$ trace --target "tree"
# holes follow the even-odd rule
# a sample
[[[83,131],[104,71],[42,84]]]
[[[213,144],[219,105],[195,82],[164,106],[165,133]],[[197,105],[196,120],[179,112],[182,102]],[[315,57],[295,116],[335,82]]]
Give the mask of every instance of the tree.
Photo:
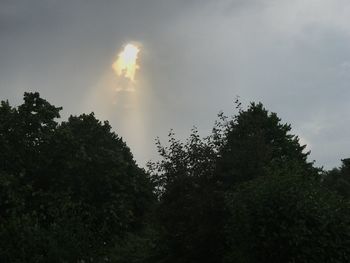
[[[223,227],[228,219],[227,206],[225,202],[225,196],[237,185],[259,177],[264,177],[272,173],[283,175],[291,170],[299,174],[309,175],[316,173],[311,163],[306,162],[308,153],[304,153],[305,146],[300,145],[297,136],[289,134],[291,129],[290,125],[280,123],[280,120],[275,113],[269,113],[261,103],[257,104],[252,103],[247,110],[242,110],[238,101],[237,103],[238,113],[230,119],[226,117],[221,113],[214,126],[212,134],[205,138],[200,138],[195,128],[188,139],[184,144],[175,139],[173,133],[169,133],[169,146],[163,147],[158,141],[158,151],[163,160],[152,165],[150,171],[158,184],[159,196],[158,219],[163,235],[162,242],[164,254],[167,262],[222,262],[222,257],[227,245]]]
[[[227,251],[225,262],[247,263],[254,262],[348,262],[350,258],[350,219],[349,215],[350,211],[349,203],[343,200],[333,193],[328,191],[316,181],[290,173],[289,175],[279,176],[272,175],[254,179],[237,187],[235,191],[227,196],[227,202],[231,213],[226,228],[226,234],[230,247]]]
[[[253,179],[259,176],[263,176],[275,169],[298,169],[303,171],[308,174],[317,172],[313,168],[311,163],[307,162],[307,157],[310,152],[304,152],[306,146],[299,145],[299,138],[290,133],[292,127],[288,124],[282,124],[276,113],[271,113],[265,109],[261,103],[251,103],[247,110],[243,110],[239,107],[239,113],[232,118],[227,124],[225,132],[225,140],[220,153],[220,159],[218,163],[218,171],[224,184],[228,187],[243,182]]]
[[[150,164],[150,173],[158,186],[159,200],[158,208],[156,212],[157,223],[160,229],[159,254],[160,262],[220,262],[223,241],[221,233],[221,229],[223,216],[222,197],[217,191],[216,180],[214,172],[216,163],[217,153],[215,144],[211,137],[203,139],[199,137],[198,130],[194,129],[185,144],[175,139],[173,132],[169,133],[169,146],[163,147],[158,140],[158,151],[162,158],[159,162]]]
[[[326,187],[336,192],[345,198],[350,198],[350,158],[341,160],[342,164],[340,168],[335,168],[325,173],[324,180],[323,182]]]
[[[39,93],[24,93],[24,103],[17,108],[12,108],[7,101],[2,101],[0,107],[0,146],[2,150],[0,154],[0,169],[11,174],[18,174],[22,173],[24,178],[32,176],[26,172],[34,169],[33,165],[40,163],[40,154],[43,148],[53,134],[58,124],[55,119],[60,117],[59,112],[61,109],[52,105],[40,97]]]
[[[76,116],[72,116],[65,122],[58,124],[55,119],[59,117],[59,109],[40,97],[38,93],[25,93],[23,104],[16,108],[11,107],[8,102],[2,102],[0,108],[0,145],[3,150],[0,155],[0,187],[1,191],[0,210],[0,239],[7,242],[1,245],[0,258],[2,262],[75,262],[88,259],[101,260],[107,257],[110,249],[115,246],[115,240],[120,240],[132,233],[136,235],[142,228],[145,215],[154,201],[151,184],[144,171],[137,166],[128,147],[112,130],[108,122],[99,122],[93,114]]]
[[[143,216],[147,210],[152,199],[152,187],[143,170],[138,168],[129,149],[123,141],[112,132],[108,122],[101,123],[92,114],[75,117],[70,117],[68,121],[61,124],[51,145],[56,149],[52,157],[53,161],[46,174],[50,174],[49,183],[51,190],[67,191],[73,200],[82,204],[93,213],[99,229],[103,229],[109,233],[120,234],[140,226]],[[102,237],[106,238],[106,233],[102,232]]]

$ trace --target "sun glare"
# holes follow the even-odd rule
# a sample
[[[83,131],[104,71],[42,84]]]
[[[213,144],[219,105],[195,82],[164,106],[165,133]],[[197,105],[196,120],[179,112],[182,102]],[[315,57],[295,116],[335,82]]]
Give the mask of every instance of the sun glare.
[[[117,60],[113,63],[112,67],[118,76],[121,76],[127,78],[132,81],[134,81],[135,77],[136,71],[139,67],[137,64],[138,53],[140,52],[140,48],[132,44],[127,44],[121,53],[119,53]]]

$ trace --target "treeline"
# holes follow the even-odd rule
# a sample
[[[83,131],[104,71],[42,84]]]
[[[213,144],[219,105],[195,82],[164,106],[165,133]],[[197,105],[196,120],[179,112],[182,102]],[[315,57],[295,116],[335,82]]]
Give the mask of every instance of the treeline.
[[[97,120],[93,114],[72,116],[66,121],[58,122],[60,109],[52,105],[35,93],[25,93],[23,104],[13,108],[6,100],[0,103],[0,262],[75,262],[160,263],[258,263],[339,262],[350,262],[350,159],[344,159],[341,167],[328,171],[316,167],[307,159],[309,154],[296,136],[291,133],[291,126],[281,122],[277,115],[266,110],[261,103],[252,103],[244,110],[237,101],[236,114],[230,117],[220,114],[209,137],[201,138],[195,128],[185,142],[179,141],[170,131],[168,144],[156,143],[161,161],[149,163],[146,170],[137,166],[129,149],[123,140],[112,131],[109,123]]]

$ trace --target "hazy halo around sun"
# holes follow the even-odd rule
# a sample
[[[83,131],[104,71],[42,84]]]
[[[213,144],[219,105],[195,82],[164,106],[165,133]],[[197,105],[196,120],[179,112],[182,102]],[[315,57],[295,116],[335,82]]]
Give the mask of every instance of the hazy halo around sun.
[[[123,50],[119,53],[117,58],[116,60],[112,65],[112,67],[115,72],[119,77],[123,77],[130,80],[130,81],[134,82],[135,80],[136,71],[139,69],[139,65],[137,63],[138,55],[140,51],[140,47],[136,45],[131,43],[129,43],[124,46]]]

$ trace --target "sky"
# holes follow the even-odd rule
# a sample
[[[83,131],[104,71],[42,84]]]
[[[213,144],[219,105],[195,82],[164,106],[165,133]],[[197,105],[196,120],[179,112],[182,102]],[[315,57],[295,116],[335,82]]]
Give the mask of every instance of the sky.
[[[350,157],[350,90],[348,86],[350,78],[350,0],[186,0],[99,0],[0,0],[0,99],[8,99],[12,105],[21,105],[24,91],[37,91],[52,104],[63,107],[62,118],[66,120],[69,115],[93,112],[100,120],[108,120],[116,133],[126,141],[139,165],[143,167],[148,160],[157,158],[155,140],[158,135],[164,143],[171,128],[181,140],[188,136],[195,125],[203,136],[209,135],[219,110],[228,115],[235,114],[233,101],[238,96],[245,107],[252,101],[262,102],[269,111],[276,112],[283,122],[292,124],[292,133],[297,134],[311,152],[310,161],[315,160],[317,165],[328,169],[340,165],[340,159]],[[112,66],[127,43],[134,43],[140,49],[134,81],[118,77]]]

